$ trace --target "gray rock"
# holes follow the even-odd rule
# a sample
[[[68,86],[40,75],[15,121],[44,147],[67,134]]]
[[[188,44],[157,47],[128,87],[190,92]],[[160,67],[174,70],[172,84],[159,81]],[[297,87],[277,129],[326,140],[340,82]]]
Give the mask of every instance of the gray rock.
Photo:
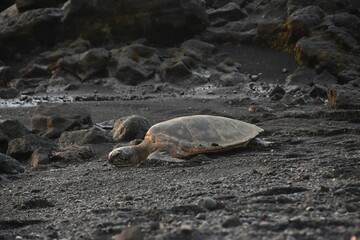
[[[210,21],[214,22],[215,21],[219,19],[223,19],[227,21],[236,21],[241,19],[247,16],[247,13],[239,7],[239,5],[233,2],[229,2],[228,4],[217,9],[211,9],[207,11],[208,16]]]
[[[110,138],[108,134],[104,131],[96,127],[92,127],[88,129],[87,129],[71,131],[66,131],[62,133],[58,140],[59,146],[63,147],[75,144],[78,145],[92,144],[96,144],[105,143],[110,141]]]
[[[323,86],[324,85],[314,84],[316,85],[312,86],[309,92],[309,95],[314,98],[320,97],[322,98],[326,98],[327,96],[327,87]]]
[[[199,40],[193,39],[183,42],[180,48],[180,52],[182,55],[190,57],[196,60],[204,60],[209,57],[213,55],[216,49],[216,47],[212,44],[207,43]]]
[[[16,6],[19,12],[23,12],[28,10],[42,8],[61,7],[61,5],[67,0],[51,0],[53,1],[45,0],[15,0]]]
[[[324,37],[319,35],[317,37],[316,35],[311,37],[305,37],[301,39],[297,42],[294,50],[296,60],[300,63],[313,67],[318,64],[333,74],[335,74],[341,71],[355,68],[360,65],[360,57],[347,52],[347,51],[341,49],[335,42]]]
[[[182,40],[187,37],[197,34],[207,26],[207,16],[205,10],[205,1],[199,0],[184,0],[180,1],[166,0],[155,1],[151,2],[144,0],[137,1],[127,0],[120,2],[116,0],[95,0],[91,1],[83,0],[72,0],[66,7],[66,11],[64,21],[71,35],[76,35],[80,34],[93,42],[106,40],[106,34],[110,34],[113,39],[122,39],[124,36],[137,38],[144,37],[153,41],[162,42],[177,42]],[[101,18],[101,22],[97,21]]]
[[[23,123],[16,119],[12,120],[8,119],[10,120],[1,121],[0,124],[0,131],[4,134],[10,139],[12,139],[22,137],[28,134],[30,134],[30,131]]]
[[[0,12],[1,12],[12,5],[13,3],[14,5],[14,1],[12,0],[3,0],[2,2],[1,0],[0,7]]]
[[[322,72],[313,79],[313,83],[315,84],[319,84],[327,87],[331,85],[331,84],[335,84],[339,82],[338,81],[337,77],[332,74],[328,71],[327,70],[323,70]]]
[[[320,7],[316,6],[307,6],[292,13],[289,17],[288,22],[293,25],[301,25],[301,27],[306,28],[311,28],[316,26],[321,23],[321,22],[325,15],[325,13]]]
[[[191,82],[192,71],[190,70],[195,67],[196,67],[196,64],[192,58],[186,57],[178,57],[180,58],[175,58],[169,59],[163,62],[160,67],[160,75],[163,81],[179,85],[182,85],[187,84]]]
[[[10,81],[9,78],[9,73],[10,67],[8,66],[0,66],[0,86],[7,86],[8,82]]]
[[[222,225],[225,228],[229,228],[236,227],[240,225],[241,225],[241,221],[240,221],[239,217],[233,216],[234,217],[230,217],[223,222]]]
[[[0,99],[11,99],[16,98],[19,94],[18,90],[17,90],[14,88],[0,88]]]
[[[10,81],[9,86],[18,90],[18,91],[29,90],[33,90],[42,84],[46,84],[48,80],[47,78],[17,78]]]
[[[212,28],[207,28],[206,31],[202,32],[201,39],[202,40],[207,42],[216,43],[245,43],[253,41],[256,36],[257,36],[258,30],[256,29],[252,29],[247,31],[239,32],[240,31],[227,30],[223,28],[214,27]]]
[[[328,102],[331,107],[335,109],[360,109],[360,94],[359,89],[351,87],[350,85],[341,85],[333,84],[328,88],[327,92]]]
[[[10,141],[8,146],[7,155],[8,155],[20,161],[24,161],[29,159],[32,153],[38,150],[40,150],[43,152],[49,152],[55,148],[57,144],[53,141],[47,138],[45,138],[35,134],[30,134],[25,136],[17,138],[16,138]]]
[[[153,75],[159,68],[160,64],[160,60],[157,53],[156,49],[145,46],[141,44],[134,44],[118,49],[113,49],[111,52],[112,58],[109,67],[108,66],[109,76],[117,78],[121,82],[125,84],[134,85],[141,83],[150,79]]]
[[[360,72],[353,69],[348,69],[350,70],[345,70],[338,73],[337,75],[339,79],[339,83],[346,84],[344,83],[349,83],[349,82],[360,78]]]
[[[198,204],[202,207],[209,210],[213,210],[217,209],[218,205],[218,202],[214,199],[210,197],[206,197],[201,199],[200,199]]]
[[[276,86],[270,91],[269,96],[272,97],[277,94],[282,96],[287,92],[280,86],[278,85]]]
[[[108,75],[106,68],[109,62],[110,58],[110,52],[103,48],[94,48],[80,54],[76,54],[71,56],[67,56],[62,59],[58,61],[58,67],[60,70],[74,74],[80,78],[83,81],[87,80],[94,77],[107,77]]]
[[[92,157],[95,155],[92,149],[88,146],[69,145],[71,146],[63,147],[59,148],[52,151],[51,152],[51,159],[53,160],[65,162],[78,162],[87,161]]]
[[[225,60],[220,63],[216,66],[216,70],[226,73],[239,72],[242,66],[240,63],[236,62],[232,59],[230,58],[226,58]]]
[[[63,111],[59,112],[59,109],[55,106],[51,106],[42,105],[38,106],[34,115],[31,119],[31,125],[32,131],[38,133],[42,134],[47,137],[52,138],[58,138],[62,132],[67,131],[88,128],[93,125],[90,113],[83,109],[73,108],[70,106],[63,108],[62,107]]]
[[[295,71],[286,78],[285,83],[285,91],[289,93],[289,89],[292,89],[292,86],[297,86],[295,87],[301,88],[305,86],[310,86],[312,85],[314,80],[317,76],[316,72],[314,70],[307,67],[301,66],[303,67],[298,67]]]
[[[21,77],[24,78],[33,78],[46,77],[50,77],[51,75],[51,70],[47,65],[43,65],[34,63],[30,63],[27,67],[21,70]]]
[[[123,229],[121,233],[114,236],[113,239],[116,240],[142,240],[145,238],[145,234],[142,232],[140,227],[138,226],[133,226],[135,227],[131,227],[124,229]]]
[[[251,81],[250,77],[242,73],[236,72],[232,72],[234,73],[222,74],[220,77],[218,81],[221,86],[235,86],[242,83],[247,83]]]
[[[359,46],[357,40],[349,33],[341,27],[332,26],[328,26],[325,32],[330,38],[335,40],[338,44],[343,46],[345,49],[352,50],[356,50]]]
[[[47,45],[52,44],[57,41],[58,34],[56,34],[60,26],[60,21],[63,15],[63,11],[61,9],[51,8],[47,8],[43,9],[40,9],[28,11],[18,15],[0,20],[0,55],[5,58],[13,58],[16,52],[31,51],[35,47],[45,43]],[[24,39],[26,39],[26,44],[24,44]]]
[[[45,151],[42,149],[38,149],[31,154],[30,159],[30,163],[32,167],[37,167],[38,165],[42,165],[49,164],[51,161],[49,156],[50,154],[50,152]]]
[[[143,139],[147,131],[150,127],[150,125],[147,119],[141,116],[135,115],[131,115],[133,116],[124,117],[117,120],[114,124],[112,131],[112,135],[114,140],[119,141],[130,141],[136,139]]]
[[[7,152],[8,144],[9,139],[7,135],[5,135],[0,129],[0,153],[4,153],[5,154]]]
[[[16,174],[24,172],[24,167],[15,159],[11,157],[4,154],[0,153],[0,174]]]
[[[348,12],[339,12],[341,13],[332,14],[325,17],[324,20],[325,21],[331,22],[334,26],[344,29],[349,33],[356,39],[359,40],[360,38],[360,34],[358,30],[359,28],[360,30],[360,18],[355,15],[351,14]]]

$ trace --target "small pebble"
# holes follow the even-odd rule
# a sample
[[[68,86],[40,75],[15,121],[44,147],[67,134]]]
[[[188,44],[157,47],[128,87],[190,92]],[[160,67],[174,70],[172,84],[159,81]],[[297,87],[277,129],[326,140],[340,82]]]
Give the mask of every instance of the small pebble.
[[[231,216],[233,217],[229,217],[227,220],[226,219],[222,225],[224,228],[228,228],[235,227],[241,225],[240,219],[237,217],[235,216]]]
[[[114,236],[113,239],[118,240],[143,240],[144,238],[144,234],[141,230],[140,227],[136,226],[134,227],[132,227],[124,229],[121,233]]]
[[[193,226],[191,224],[183,223],[182,223],[180,227],[181,231],[186,234],[190,234],[193,230]]]
[[[201,220],[205,220],[206,218],[206,214],[202,213],[198,213],[195,217],[195,219]]]
[[[306,208],[306,211],[314,211],[315,209],[314,208],[309,206],[309,207]]]
[[[286,68],[282,68],[282,73],[287,73],[288,71],[288,69]]]
[[[259,77],[258,75],[251,75],[251,77],[250,77],[252,81],[256,81],[260,78]]]
[[[209,210],[213,210],[216,209],[217,205],[217,201],[214,199],[210,197],[206,197],[202,199],[200,199],[199,204],[201,206]]]

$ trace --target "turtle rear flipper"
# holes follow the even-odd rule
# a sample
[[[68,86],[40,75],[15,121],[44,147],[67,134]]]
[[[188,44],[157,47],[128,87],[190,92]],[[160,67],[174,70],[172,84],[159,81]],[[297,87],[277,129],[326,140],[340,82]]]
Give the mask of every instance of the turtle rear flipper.
[[[267,148],[268,147],[272,147],[274,144],[274,142],[267,141],[261,138],[254,138],[253,140],[252,138],[248,144],[249,147],[263,147]]]

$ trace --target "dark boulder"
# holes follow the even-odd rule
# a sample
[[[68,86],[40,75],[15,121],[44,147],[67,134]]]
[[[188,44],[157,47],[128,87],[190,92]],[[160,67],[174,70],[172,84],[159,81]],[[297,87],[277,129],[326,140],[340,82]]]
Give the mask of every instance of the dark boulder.
[[[70,34],[78,36],[80,34],[93,42],[98,42],[105,41],[109,39],[119,39],[128,38],[132,36],[136,38],[141,37],[145,37],[150,40],[158,42],[179,42],[202,31],[207,26],[207,19],[205,1],[199,0],[165,0],[153,1],[141,0],[137,1],[129,0],[72,0],[65,8],[65,14],[64,21]]]
[[[59,34],[60,22],[63,15],[63,10],[55,8],[45,8],[43,9],[38,9],[25,12],[8,18],[2,19],[0,17],[0,55],[5,59],[12,59],[16,53],[27,52],[33,50],[37,46],[48,46],[53,44],[58,40]]]
[[[0,122],[0,132],[1,132],[6,135],[9,139],[12,139],[22,137],[26,135],[30,134],[30,130],[21,122],[19,120],[13,119],[15,120],[7,120]]]
[[[13,88],[0,88],[0,99],[11,99],[15,98],[19,95],[19,91],[17,89]]]
[[[347,12],[342,12],[344,13],[339,13],[331,15],[326,16],[324,19],[325,22],[330,22],[335,26],[341,28],[345,30],[358,40],[360,40],[360,31],[359,33],[360,25],[360,19],[358,16],[351,14]]]
[[[236,72],[231,72],[233,73],[229,73],[221,74],[221,75],[218,81],[218,84],[221,86],[225,87],[232,86],[236,86],[239,84],[244,83],[248,83],[251,81],[250,77],[242,73]]]
[[[47,137],[52,138],[56,138],[60,137],[61,133],[65,131],[76,130],[87,128],[93,125],[90,113],[83,109],[71,108],[71,106],[66,106],[60,111],[56,106],[52,106],[40,105],[36,110],[35,114],[31,120],[32,131],[42,134]]]
[[[316,97],[325,98],[327,97],[327,87],[326,87],[322,85],[316,84],[312,86],[309,92],[309,95],[313,98],[318,98]]]
[[[197,69],[197,65],[196,63],[192,58],[184,56],[168,59],[163,62],[160,67],[160,73],[161,79],[165,82],[167,82],[179,85],[185,85],[191,83],[196,83],[192,81],[193,70]]]
[[[323,68],[336,75],[338,72],[358,67],[360,64],[360,56],[349,53],[338,46],[335,41],[328,39],[320,35],[316,35],[318,36],[306,37],[299,40],[296,44],[294,51],[295,58],[298,63],[312,67],[314,67],[318,64]]]
[[[66,0],[15,0],[16,6],[19,12],[23,12],[34,9],[44,8],[61,7]]]
[[[114,140],[119,141],[130,141],[136,139],[143,139],[147,131],[150,127],[150,125],[147,119],[141,116],[136,115],[132,115],[132,116],[123,117],[115,121],[112,131],[112,135]]]
[[[180,50],[180,54],[186,56],[190,57],[196,60],[201,60],[201,61],[206,59],[213,55],[216,49],[215,45],[211,44],[195,39],[191,39],[181,44]]]
[[[70,56],[66,56],[58,61],[57,66],[58,70],[76,75],[80,80],[84,81],[94,77],[107,77],[107,70],[106,68],[110,59],[110,52],[103,48],[93,48],[83,53],[77,54]]]
[[[14,0],[2,0],[0,3],[0,12],[1,12],[9,7],[14,4]]]
[[[358,88],[353,87],[349,85],[340,85],[334,84],[329,87],[327,91],[328,102],[331,107],[335,109],[360,109],[360,92]]]
[[[297,68],[294,72],[287,77],[285,81],[285,89],[287,93],[291,89],[299,89],[313,85],[314,80],[317,76],[316,72],[313,69],[303,66]]]
[[[4,154],[0,153],[0,174],[16,174],[24,172],[24,167],[15,159],[11,157]]]
[[[239,7],[239,5],[233,2],[231,2],[217,9],[211,9],[207,11],[209,19],[212,23],[216,22],[217,21],[222,21],[225,23],[229,21],[236,21],[241,19],[247,16],[247,13]]]
[[[31,134],[18,138],[16,138],[10,141],[8,146],[7,155],[8,155],[20,161],[25,161],[29,159],[33,153],[33,152],[41,150],[43,152],[49,152],[56,148],[56,143],[52,140],[49,139],[35,134]]]
[[[7,150],[8,146],[9,137],[0,130],[0,153],[4,153],[5,154]]]
[[[9,82],[9,86],[19,91],[27,90],[27,91],[31,90],[35,90],[39,85],[46,85],[48,81],[48,79],[46,78],[18,78],[14,79]]]
[[[60,148],[56,149],[51,152],[51,159],[57,161],[61,161],[66,163],[73,162],[80,162],[87,161],[96,154],[94,152],[89,146],[86,146],[70,145],[70,146]]]
[[[9,77],[10,67],[8,66],[0,66],[0,86],[7,86],[8,82],[10,81]]]
[[[110,76],[118,79],[122,83],[129,85],[137,85],[141,83],[150,79],[159,68],[160,64],[160,59],[155,48],[148,47],[141,44],[132,44],[119,49],[115,49],[111,50],[111,60],[109,64],[108,71]]]
[[[350,70],[345,70],[338,73],[339,83],[343,84],[348,83],[351,81],[358,79],[360,79],[360,72],[353,69],[348,69]]]
[[[97,144],[109,142],[110,142],[110,136],[105,131],[101,129],[96,127],[92,127],[92,128],[80,130],[71,131],[67,131],[63,132],[59,138],[58,142],[61,147],[69,146],[74,144],[76,145]]]

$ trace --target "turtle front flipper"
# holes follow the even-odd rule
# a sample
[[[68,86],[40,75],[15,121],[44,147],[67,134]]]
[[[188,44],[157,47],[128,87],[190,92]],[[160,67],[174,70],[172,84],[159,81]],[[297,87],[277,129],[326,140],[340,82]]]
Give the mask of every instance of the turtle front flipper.
[[[147,162],[151,164],[171,163],[184,163],[187,161],[185,160],[170,156],[167,152],[156,151],[152,153],[147,157]]]

